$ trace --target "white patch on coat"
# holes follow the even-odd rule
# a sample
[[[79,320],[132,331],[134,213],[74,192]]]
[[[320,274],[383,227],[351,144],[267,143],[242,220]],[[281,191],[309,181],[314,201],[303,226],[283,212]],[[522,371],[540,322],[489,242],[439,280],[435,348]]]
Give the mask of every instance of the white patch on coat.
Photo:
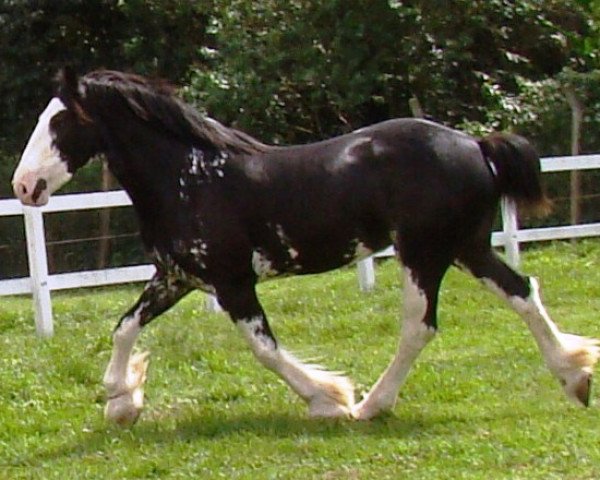
[[[329,165],[329,170],[333,172],[339,171],[360,160],[361,158],[357,153],[356,148],[360,149],[361,146],[370,144],[372,141],[371,137],[364,136],[353,139],[349,145],[347,145],[337,158]]]
[[[423,321],[427,312],[428,304],[427,298],[424,291],[420,288],[410,268],[405,268],[404,281],[404,296],[403,309],[404,317],[402,325],[402,338],[406,340],[407,347],[414,347],[420,351],[432,339],[436,332],[435,328],[428,325]]]
[[[297,261],[300,254],[300,252],[292,246],[292,242],[283,229],[281,225],[277,224],[275,227],[275,233],[276,233],[280,243],[286,248],[289,256],[294,261],[293,265],[293,269],[297,271],[303,268]],[[268,228],[273,228],[271,224],[267,224]]]
[[[208,158],[203,150],[192,146],[188,154],[186,166],[182,169],[179,182],[180,186],[180,198],[185,201],[189,200],[189,188],[211,182],[217,178],[222,178],[226,175],[223,169],[230,155],[226,152],[219,152],[212,158]]]
[[[300,252],[292,246],[290,239],[283,229],[282,225],[278,224],[275,226],[275,230],[280,242],[287,250],[289,257],[293,260],[297,260],[300,255]],[[297,264],[296,267],[300,267]]]
[[[283,245],[288,245],[289,243],[289,239],[285,233],[282,226],[283,225],[277,224],[275,228],[276,232],[277,235]]]
[[[60,99],[54,97],[40,116],[37,124],[24,150],[19,163],[14,173],[12,182],[17,196],[21,198],[19,187],[25,184],[30,192],[39,180],[45,180],[47,185],[46,189],[43,194],[45,202],[40,200],[39,204],[47,203],[47,197],[71,179],[73,175],[68,172],[68,164],[61,158],[60,153],[54,145],[54,138],[50,128],[50,122],[53,117],[60,112],[66,110],[66,107]]]
[[[188,172],[191,175],[198,175],[200,171],[200,163],[204,158],[204,154],[202,150],[195,148],[193,148],[188,156],[188,160],[190,164]]]
[[[189,274],[180,267],[169,254],[163,256],[158,250],[154,249],[151,255],[155,263],[165,272],[166,280],[165,292],[158,288],[158,295],[166,295],[171,293],[179,288],[176,284],[178,282],[183,282],[191,287],[213,295],[217,293],[214,286],[205,282],[197,276]],[[204,267],[204,263],[199,261],[199,266]],[[172,290],[170,293],[166,289]],[[157,283],[156,287],[161,286]]]
[[[254,250],[252,253],[252,267],[254,271],[258,277],[263,278],[275,276],[279,273],[273,266],[272,262],[262,253],[258,251]]]

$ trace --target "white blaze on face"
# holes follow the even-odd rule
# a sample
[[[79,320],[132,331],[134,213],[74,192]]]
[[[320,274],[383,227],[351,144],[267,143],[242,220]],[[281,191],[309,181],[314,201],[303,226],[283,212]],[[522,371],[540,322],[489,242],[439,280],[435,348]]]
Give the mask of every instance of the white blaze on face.
[[[53,138],[50,128],[50,121],[56,114],[67,109],[60,99],[54,97],[40,116],[37,124],[25,148],[18,166],[14,173],[12,183],[15,194],[24,204],[38,206],[46,204],[50,195],[68,181],[73,176],[68,171],[66,162],[62,160],[58,151],[53,144]]]

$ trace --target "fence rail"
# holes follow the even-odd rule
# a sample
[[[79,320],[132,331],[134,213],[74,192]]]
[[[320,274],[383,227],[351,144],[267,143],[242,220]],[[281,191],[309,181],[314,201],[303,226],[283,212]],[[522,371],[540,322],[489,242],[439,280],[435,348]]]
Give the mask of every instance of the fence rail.
[[[502,231],[492,233],[492,245],[496,247],[504,247],[508,262],[514,266],[518,266],[520,260],[519,243],[530,242],[600,236],[600,223],[592,223],[580,225],[519,229],[516,205],[510,200],[504,198],[501,203],[502,217]],[[541,172],[546,173],[562,172],[577,170],[591,170],[600,168],[600,154],[593,154],[589,155],[548,157],[541,159]],[[372,257],[359,262],[358,275],[360,290],[367,291],[372,289],[375,283],[374,265]],[[381,257],[392,256],[394,253],[392,247],[376,254],[375,257]]]
[[[44,225],[44,214],[58,212],[130,206],[130,200],[124,191],[113,191],[52,196],[47,205],[41,208],[34,208],[22,206],[19,201],[12,199],[0,200],[0,216],[23,216],[24,220],[29,271],[29,277],[14,279],[0,280],[0,295],[32,294],[33,299],[36,330],[40,336],[49,336],[53,334],[51,291],[76,288],[108,285],[144,281],[151,277],[154,272],[153,265],[142,265],[50,275],[48,271]],[[516,207],[512,201],[506,199],[502,200],[502,231],[494,232],[492,236],[492,245],[504,247],[509,262],[516,266],[519,261],[519,243],[545,240],[600,236],[600,223],[571,226],[551,227],[519,230]],[[554,172],[596,169],[600,168],[600,155],[580,155],[582,156],[552,157],[541,159],[542,172]],[[372,257],[358,262],[358,273],[359,285],[362,290],[369,290],[375,285],[375,274]],[[374,255],[374,257],[393,255],[393,250],[389,248]],[[219,309],[213,297],[209,297],[209,308]]]

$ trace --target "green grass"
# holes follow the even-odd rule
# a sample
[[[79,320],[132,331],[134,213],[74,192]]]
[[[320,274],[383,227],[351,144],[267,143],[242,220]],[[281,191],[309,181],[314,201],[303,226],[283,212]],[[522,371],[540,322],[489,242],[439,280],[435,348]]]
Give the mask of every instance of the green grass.
[[[423,353],[408,380],[394,413],[369,422],[308,420],[305,406],[283,383],[256,363],[226,316],[205,314],[201,294],[193,294],[148,327],[138,344],[152,353],[147,388],[147,406],[138,424],[129,431],[106,425],[102,417],[104,399],[101,378],[111,350],[110,333],[118,317],[135,301],[141,287],[84,290],[54,296],[55,336],[47,341],[35,337],[29,298],[0,298],[0,479],[250,478],[317,479],[600,479],[599,399],[590,410],[571,406],[544,365],[529,333],[515,314],[468,276],[452,270],[442,288],[440,307],[441,334]],[[354,268],[316,277],[292,278],[260,285],[261,298],[281,343],[302,357],[316,358],[329,368],[347,372],[361,393],[375,381],[392,357],[397,342],[400,305],[400,274],[392,259],[377,267],[377,288],[372,294],[359,294]],[[600,243],[591,241],[576,244],[556,244],[525,252],[523,270],[540,277],[547,309],[564,330],[600,337]]]

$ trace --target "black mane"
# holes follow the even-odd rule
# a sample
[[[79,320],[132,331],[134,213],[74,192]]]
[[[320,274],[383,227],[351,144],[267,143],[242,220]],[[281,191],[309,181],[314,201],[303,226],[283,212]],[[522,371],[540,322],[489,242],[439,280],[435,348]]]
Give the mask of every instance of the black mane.
[[[163,80],[151,79],[133,74],[107,70],[97,70],[89,73],[80,79],[80,90],[86,103],[105,104],[107,99],[122,102],[141,120],[155,125],[175,136],[198,145],[210,144],[219,150],[226,150],[236,153],[250,154],[267,150],[268,146],[240,131],[227,127],[208,117],[203,116],[195,109],[177,97],[175,87]]]

